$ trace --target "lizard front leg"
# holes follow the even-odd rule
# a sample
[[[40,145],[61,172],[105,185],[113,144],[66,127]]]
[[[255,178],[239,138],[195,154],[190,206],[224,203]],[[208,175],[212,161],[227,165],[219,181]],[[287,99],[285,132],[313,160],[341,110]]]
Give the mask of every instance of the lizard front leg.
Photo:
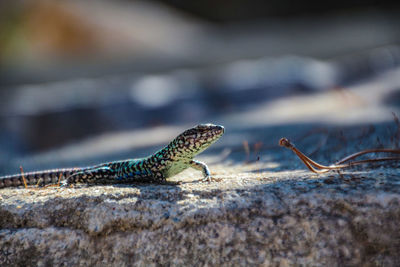
[[[208,166],[204,163],[196,160],[192,160],[190,163],[190,166],[195,169],[201,171],[202,171],[204,178],[199,181],[205,182],[206,180],[207,182],[214,181],[219,181],[211,176]]]

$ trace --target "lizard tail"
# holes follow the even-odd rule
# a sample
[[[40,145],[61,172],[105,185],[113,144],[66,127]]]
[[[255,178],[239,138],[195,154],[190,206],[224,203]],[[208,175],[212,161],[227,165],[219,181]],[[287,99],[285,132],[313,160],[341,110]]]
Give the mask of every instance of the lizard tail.
[[[41,186],[51,184],[56,184],[60,181],[62,181],[74,173],[81,170],[81,168],[69,168],[67,169],[56,169],[44,171],[30,172],[17,174],[6,176],[0,177],[0,189],[3,188],[33,185],[39,185]]]

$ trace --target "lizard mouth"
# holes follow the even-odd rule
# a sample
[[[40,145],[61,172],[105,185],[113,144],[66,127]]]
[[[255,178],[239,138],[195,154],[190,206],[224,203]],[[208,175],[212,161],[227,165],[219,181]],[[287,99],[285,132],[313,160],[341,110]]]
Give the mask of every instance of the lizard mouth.
[[[203,138],[205,143],[204,145],[208,146],[215,142],[216,141],[223,135],[225,130],[223,126],[219,125],[207,125],[208,129],[205,133],[202,134],[202,138]]]
[[[198,126],[199,128],[204,127],[206,130],[201,133],[201,137],[210,142],[210,141],[213,142],[220,138],[224,133],[225,130],[223,126],[219,125],[208,124],[204,125],[200,125]]]
[[[217,140],[218,139],[223,135],[225,130],[223,126],[217,125],[215,125],[211,131],[211,137],[213,140]]]
[[[217,135],[221,135],[224,134],[225,130],[223,126],[219,125],[215,125],[215,128],[217,129],[214,130]]]

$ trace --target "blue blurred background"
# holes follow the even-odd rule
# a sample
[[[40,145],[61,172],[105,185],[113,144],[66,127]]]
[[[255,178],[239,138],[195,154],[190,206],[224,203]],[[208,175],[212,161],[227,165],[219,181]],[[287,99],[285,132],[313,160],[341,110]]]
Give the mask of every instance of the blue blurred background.
[[[0,6],[0,173],[7,173],[21,164],[33,168],[84,163],[123,155],[130,156],[135,149],[139,156],[164,143],[185,127],[202,122],[220,123],[233,129],[262,129],[267,125],[287,125],[306,122],[357,124],[387,121],[393,118],[391,112],[397,112],[400,104],[399,81],[400,45],[400,4],[395,1],[261,1],[257,0],[211,1],[184,1],[176,0],[154,1],[1,1]],[[241,140],[252,138],[248,137],[227,139],[225,146],[241,144]],[[313,97],[310,103],[298,97],[294,101],[284,100],[302,96]]]

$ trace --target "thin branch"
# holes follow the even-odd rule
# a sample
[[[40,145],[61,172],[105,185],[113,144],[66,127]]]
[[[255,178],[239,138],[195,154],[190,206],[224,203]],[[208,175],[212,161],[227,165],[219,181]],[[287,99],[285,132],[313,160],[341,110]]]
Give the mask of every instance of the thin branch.
[[[386,157],[370,159],[355,161],[344,164],[343,163],[347,162],[356,158],[362,155],[373,153],[389,153],[400,154],[400,149],[370,149],[358,152],[348,156],[338,161],[334,165],[327,166],[320,164],[314,161],[305,155],[299,150],[286,138],[280,138],[279,145],[290,149],[299,157],[309,170],[315,173],[324,173],[330,170],[334,170],[346,168],[351,166],[363,164],[367,163],[384,161],[395,160],[400,160],[400,157]]]
[[[20,167],[21,174],[25,188],[26,190],[27,186],[27,182],[24,175],[24,171],[22,165]]]

